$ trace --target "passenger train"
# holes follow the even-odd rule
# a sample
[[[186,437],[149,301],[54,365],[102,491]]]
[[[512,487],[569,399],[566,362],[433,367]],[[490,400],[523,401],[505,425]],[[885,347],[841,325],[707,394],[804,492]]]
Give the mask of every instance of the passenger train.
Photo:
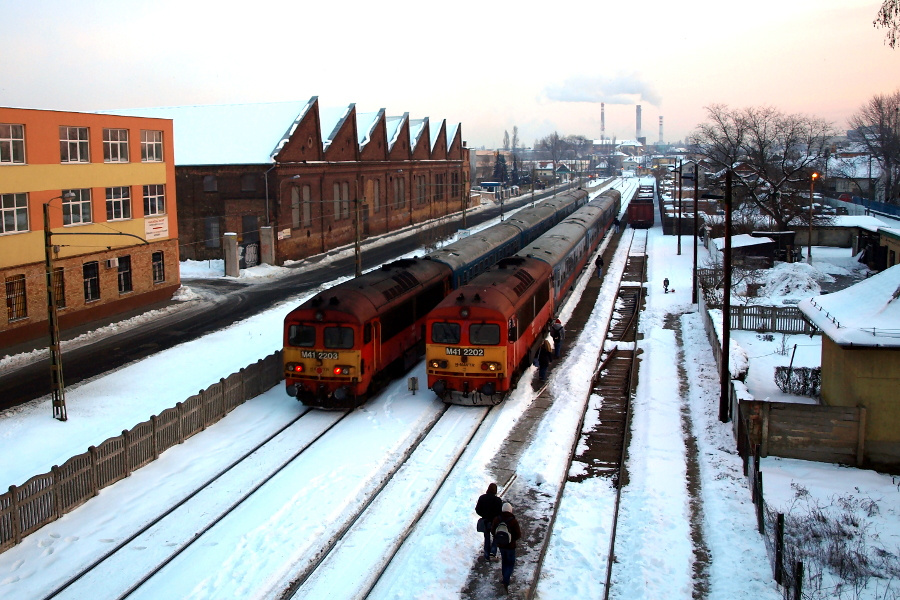
[[[587,203],[588,192],[578,189],[558,194],[529,208],[518,211],[501,223],[459,240],[422,258],[401,259],[323,291],[290,312],[284,320],[283,355],[286,391],[306,405],[323,408],[352,408],[363,404],[370,392],[416,363],[425,351],[425,318],[451,291],[475,278],[499,260],[512,255]]]
[[[511,257],[502,259],[492,268],[456,290],[436,306],[427,317],[426,363],[429,388],[447,403],[474,405],[495,405],[503,400],[522,374],[532,363],[553,314],[619,213],[622,195],[616,190],[607,190]]]

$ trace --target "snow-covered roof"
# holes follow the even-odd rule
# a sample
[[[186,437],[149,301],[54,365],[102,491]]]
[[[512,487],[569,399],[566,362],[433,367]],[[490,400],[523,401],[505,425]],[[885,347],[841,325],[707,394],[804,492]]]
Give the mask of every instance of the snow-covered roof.
[[[831,217],[831,222],[828,226],[847,227],[858,227],[876,233],[879,229],[884,227],[884,222],[873,216],[859,215],[855,216],[851,215],[838,215]]]
[[[382,107],[379,111],[363,113],[357,113],[357,129],[358,143],[361,149],[367,145],[371,138],[372,133],[379,120],[380,116],[386,111]]]
[[[797,307],[818,327],[837,344],[843,346],[888,347],[900,347],[900,265],[896,265],[843,290],[801,301]]]
[[[390,116],[386,118],[386,122],[388,145],[389,149],[393,149],[394,146],[398,139],[399,133],[402,127],[403,122],[408,119],[408,113],[405,113],[401,116]]]
[[[351,104],[343,107],[319,108],[320,124],[320,132],[323,145],[323,149],[327,149],[332,142],[334,137],[355,104]]]
[[[755,237],[748,234],[732,235],[732,248],[745,247],[770,243],[774,243],[773,239],[766,237]],[[722,251],[725,245],[725,237],[720,238],[715,238],[712,240],[717,250]]]
[[[415,149],[424,130],[426,123],[428,123],[428,118],[426,117],[422,119],[409,119],[410,147],[411,150]]]
[[[430,143],[429,148],[433,151],[435,147],[436,142],[441,130],[441,126],[443,122],[442,120],[441,122],[437,122],[430,127]]]
[[[829,177],[836,178],[865,179],[879,179],[881,176],[881,167],[877,160],[873,160],[869,155],[862,156],[830,156],[827,162],[827,173]]]
[[[300,101],[242,104],[205,105],[145,108],[102,111],[98,113],[172,119],[173,123],[175,165],[244,164],[263,164],[272,162],[272,155],[292,130],[295,123],[311,106],[311,100]]]
[[[450,149],[457,132],[459,129],[460,125],[459,123],[447,124],[447,133],[446,137],[447,145],[447,150]]]

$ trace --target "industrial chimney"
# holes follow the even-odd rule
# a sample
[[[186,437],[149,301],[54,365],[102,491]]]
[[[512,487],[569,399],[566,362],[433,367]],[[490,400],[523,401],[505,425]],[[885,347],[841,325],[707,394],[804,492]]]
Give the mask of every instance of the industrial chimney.
[[[601,103],[601,141],[605,139],[605,103]]]
[[[660,145],[664,144],[663,129],[663,116],[659,116],[659,145]]]
[[[641,136],[641,105],[636,105],[636,140],[639,140]]]

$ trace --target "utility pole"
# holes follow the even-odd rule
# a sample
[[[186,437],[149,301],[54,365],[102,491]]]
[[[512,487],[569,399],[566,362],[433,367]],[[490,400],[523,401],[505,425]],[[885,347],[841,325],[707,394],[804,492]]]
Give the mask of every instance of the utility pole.
[[[354,242],[355,262],[355,276],[358,277],[362,274],[361,262],[360,239],[361,234],[360,229],[360,210],[359,187],[359,182],[357,178],[356,186],[355,211],[355,238]]]
[[[67,421],[67,414],[65,400],[65,391],[61,353],[56,293],[53,278],[53,265],[49,208],[49,204],[54,198],[43,204],[46,282],[48,306],[49,343],[53,417],[61,421]],[[73,198],[74,193],[69,192]]]
[[[732,172],[730,168],[726,171],[725,212],[725,244],[723,261],[724,273],[722,343],[722,362],[720,372],[720,390],[719,421],[725,423],[729,421],[731,372],[730,370],[730,315],[731,311],[730,301],[732,277],[731,260],[732,198]]]
[[[677,231],[677,255],[681,256],[681,228],[682,214],[683,178],[682,174],[683,164],[683,159],[679,160],[678,175],[678,217],[676,225]]]
[[[693,202],[694,206],[693,215],[693,253],[692,304],[698,304],[698,290],[697,271],[698,251],[697,247],[699,198],[698,193],[698,166],[695,158],[693,171],[694,181],[694,189]]]

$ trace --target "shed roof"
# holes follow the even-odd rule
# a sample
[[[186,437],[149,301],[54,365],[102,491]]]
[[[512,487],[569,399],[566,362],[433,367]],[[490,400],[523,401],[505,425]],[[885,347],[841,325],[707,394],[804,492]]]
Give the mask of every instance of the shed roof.
[[[843,290],[801,301],[797,307],[826,335],[839,345],[847,346],[900,348],[900,265],[896,265]]]

